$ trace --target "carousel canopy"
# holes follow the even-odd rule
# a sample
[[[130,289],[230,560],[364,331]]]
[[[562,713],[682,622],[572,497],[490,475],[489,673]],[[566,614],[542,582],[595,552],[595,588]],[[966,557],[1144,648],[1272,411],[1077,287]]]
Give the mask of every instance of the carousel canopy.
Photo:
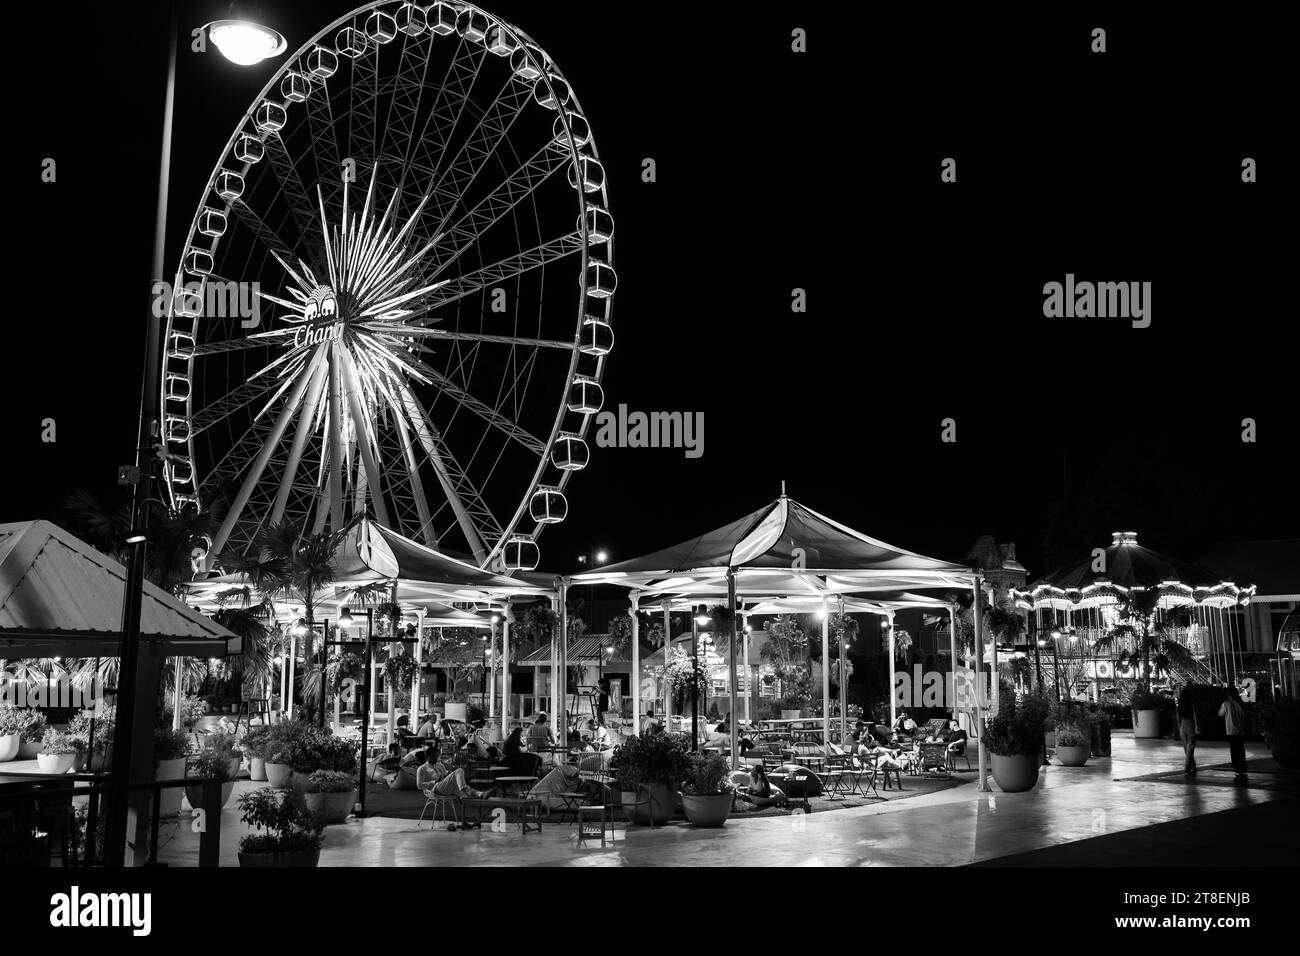
[[[119,648],[126,570],[118,563],[66,531],[45,520],[0,525],[0,658],[117,656]],[[162,643],[166,656],[221,657],[242,652],[240,639],[208,617],[188,607],[158,587],[145,582],[141,616],[141,640]]]
[[[815,512],[795,500],[784,497],[729,524],[669,548],[573,577],[575,583],[612,583],[649,592],[677,593],[703,597],[727,594],[726,570],[734,567],[740,574],[740,585],[746,595],[760,594],[777,597],[789,594],[850,593],[918,587],[972,587],[974,578],[970,568],[900,549],[867,536]]]
[[[1241,588],[1202,565],[1175,559],[1140,546],[1135,532],[1115,532],[1102,560],[1093,555],[1042,576],[1025,591],[1011,590],[1018,607],[1028,609],[1051,608],[1068,609],[1114,603],[1121,600],[1133,589],[1159,589],[1170,605],[1192,605],[1229,606],[1248,601],[1253,588]]]

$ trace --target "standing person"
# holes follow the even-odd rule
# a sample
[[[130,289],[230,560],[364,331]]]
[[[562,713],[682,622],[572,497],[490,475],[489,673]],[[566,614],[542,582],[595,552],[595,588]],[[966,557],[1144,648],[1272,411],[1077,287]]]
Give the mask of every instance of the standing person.
[[[1245,706],[1241,703],[1239,692],[1235,685],[1230,683],[1227,687],[1228,696],[1217,712],[1225,721],[1232,765],[1235,772],[1235,781],[1244,784],[1247,780],[1247,769],[1244,745],[1246,715]]]
[[[528,746],[530,751],[537,753],[543,752],[546,748],[555,746],[555,737],[550,727],[548,718],[545,713],[537,713],[534,722],[529,730],[528,739]]]
[[[1195,776],[1197,772],[1195,760],[1195,753],[1196,741],[1199,730],[1191,690],[1191,683],[1185,684],[1178,698],[1177,705],[1180,737],[1183,743],[1185,755],[1185,766],[1184,773],[1188,776]]]

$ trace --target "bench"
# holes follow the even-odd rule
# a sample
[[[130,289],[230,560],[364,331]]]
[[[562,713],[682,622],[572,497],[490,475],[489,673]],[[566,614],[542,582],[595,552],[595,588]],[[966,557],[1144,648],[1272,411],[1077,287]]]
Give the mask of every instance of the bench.
[[[531,797],[491,797],[487,798],[470,798],[463,801],[466,821],[472,817],[481,826],[485,813],[489,817],[493,817],[497,808],[503,809],[506,822],[511,822],[511,814],[519,825],[521,834],[526,834],[532,830],[541,831],[541,818],[542,800]]]

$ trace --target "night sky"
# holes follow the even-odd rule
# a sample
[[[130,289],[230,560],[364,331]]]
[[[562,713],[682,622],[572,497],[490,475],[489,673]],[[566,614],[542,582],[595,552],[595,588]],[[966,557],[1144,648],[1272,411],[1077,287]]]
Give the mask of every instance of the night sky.
[[[1229,541],[1298,535],[1295,309],[1281,243],[1294,227],[1280,149],[1282,28],[1255,9],[1249,27],[1226,17],[1147,27],[1095,9],[1084,15],[945,14],[934,8],[882,18],[874,5],[665,5],[493,1],[488,8],[528,30],[557,61],[580,96],[606,165],[617,238],[616,346],[606,366],[606,406],[705,413],[705,455],[688,461],[680,450],[600,449],[568,488],[572,515],[540,538],[544,568],[576,571],[576,554],[600,546],[616,561],[673,543],[763,506],[781,491],[856,529],[910,550],[959,559],[979,533],[1015,542],[1032,576],[1108,541],[1110,530],[1138,530],[1142,544],[1193,560]],[[165,66],[165,18],[162,3],[95,5],[58,55],[32,63],[10,93],[8,299],[4,417],[7,453],[0,521],[47,517],[78,487],[116,504],[115,467],[131,460],[146,312]],[[181,52],[167,262],[170,270],[207,177],[236,121],[281,61],[241,71],[219,57]],[[1153,324],[1044,318],[1042,285],[1070,274],[1092,281],[1151,281]],[[351,4],[263,0],[267,19],[297,47]],[[18,6],[13,36],[50,35],[49,8]],[[223,3],[181,4],[184,30],[225,14]],[[1108,53],[1088,52],[1091,27],[1108,27]],[[809,53],[790,53],[791,28],[808,29]],[[956,157],[958,182],[939,183],[939,162]],[[808,313],[791,314],[791,288],[807,289]],[[1256,158],[1260,182],[1241,183],[1241,159]],[[40,183],[41,159],[58,160],[58,182]],[[658,183],[640,182],[642,158],[657,159]],[[943,418],[956,418],[957,443],[940,442]],[[1256,419],[1258,442],[1241,442],[1242,419]],[[40,441],[44,418],[57,420],[57,443]]]

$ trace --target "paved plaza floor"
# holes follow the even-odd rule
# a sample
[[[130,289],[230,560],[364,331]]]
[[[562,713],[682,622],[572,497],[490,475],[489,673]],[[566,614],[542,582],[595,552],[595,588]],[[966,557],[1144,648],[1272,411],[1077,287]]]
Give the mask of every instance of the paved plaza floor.
[[[1072,849],[1076,863],[1231,866],[1291,862],[1300,854],[1300,778],[1273,773],[1253,773],[1247,786],[1233,784],[1230,773],[1211,768],[1228,763],[1226,743],[1203,743],[1197,751],[1202,771],[1195,784],[1182,778],[1182,746],[1173,740],[1137,740],[1123,732],[1115,736],[1111,758],[1092,758],[1084,768],[1044,767],[1035,790],[1019,794],[977,791],[974,773],[962,772],[958,786],[905,799],[815,814],[732,820],[721,830],[694,829],[684,824],[655,829],[618,827],[612,844],[578,846],[574,827],[547,822],[540,833],[520,834],[517,827],[450,832],[406,819],[373,817],[327,828],[320,866],[566,865],[571,866],[679,865],[700,866],[950,866],[995,861],[1070,865]],[[186,825],[165,826],[160,859],[174,865],[196,865],[199,839]],[[222,865],[237,865],[236,843],[244,831],[232,802],[223,813]],[[1267,845],[1232,836],[1254,808],[1276,803],[1262,812],[1260,830],[1271,835]],[[1268,766],[1266,749],[1259,744],[1247,749],[1258,766]],[[258,785],[238,783],[237,794]]]

